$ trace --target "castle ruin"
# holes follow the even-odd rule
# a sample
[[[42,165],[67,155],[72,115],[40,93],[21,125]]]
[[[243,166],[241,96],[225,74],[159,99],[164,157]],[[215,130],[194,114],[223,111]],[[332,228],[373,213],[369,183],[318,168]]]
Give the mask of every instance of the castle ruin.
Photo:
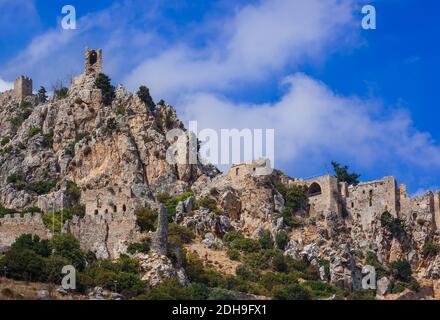
[[[344,182],[339,182],[337,178],[331,175],[326,175],[308,180],[289,180],[288,183],[298,185],[307,186],[309,203],[309,215],[312,217],[322,213],[333,212],[341,215],[345,215],[352,219],[360,220],[365,231],[370,230],[372,221],[386,211],[395,217],[404,218],[410,217],[413,221],[417,220],[417,217],[429,214],[435,218],[434,224],[440,231],[440,191],[430,192],[422,196],[414,197],[410,197],[406,191],[406,187],[403,183],[398,188],[396,178],[388,176],[381,179],[367,182],[363,182],[356,185],[349,185]]]
[[[31,96],[32,95],[33,87],[33,83],[31,78],[23,76],[19,76],[15,81],[14,84],[14,88],[13,90],[15,98],[20,101],[24,100],[27,96]]]

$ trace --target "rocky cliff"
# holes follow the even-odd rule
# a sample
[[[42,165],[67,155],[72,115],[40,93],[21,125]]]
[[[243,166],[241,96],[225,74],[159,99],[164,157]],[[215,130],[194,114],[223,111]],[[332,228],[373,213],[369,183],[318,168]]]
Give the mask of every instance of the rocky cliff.
[[[0,94],[0,201],[3,207],[16,212],[39,206],[43,213],[68,207],[82,201],[86,206],[86,217],[75,217],[66,223],[64,229],[79,238],[83,247],[93,251],[100,258],[114,258],[127,251],[127,246],[148,237],[142,234],[136,222],[135,209],[140,208],[159,209],[160,195],[178,196],[189,191],[193,194],[174,204],[175,213],[169,212],[172,221],[193,231],[197,236],[194,241],[209,250],[227,250],[224,234],[235,231],[257,241],[268,233],[286,257],[304,261],[319,270],[320,279],[350,291],[361,289],[370,267],[374,267],[378,278],[372,287],[377,288],[378,296],[383,297],[389,294],[395,277],[389,269],[394,261],[409,261],[415,280],[431,289],[431,298],[439,295],[440,261],[440,234],[436,222],[438,210],[430,210],[435,204],[432,195],[418,199],[399,200],[397,208],[389,208],[388,199],[380,198],[378,204],[360,202],[351,212],[347,196],[340,197],[346,187],[329,177],[321,180],[336,189],[329,189],[330,199],[320,198],[307,192],[311,185],[291,178],[277,171],[269,175],[262,176],[247,174],[239,178],[230,173],[221,173],[213,166],[199,164],[169,164],[166,160],[166,153],[170,143],[166,138],[166,133],[174,128],[185,129],[174,108],[162,101],[156,104],[150,96],[141,99],[139,95],[128,92],[120,85],[113,91],[110,102],[96,83],[98,74],[92,70],[77,78],[66,92],[56,94],[47,101],[34,95],[18,100],[11,91]],[[38,234],[44,238],[51,237],[50,231],[45,232],[40,215],[22,217],[0,219],[0,239],[3,245],[11,245],[14,236],[10,231],[33,233],[32,220],[38,227]],[[178,279],[183,279],[181,268],[174,271],[170,260],[152,253],[155,261],[166,261],[166,269]],[[164,265],[146,261],[143,265],[146,277],[158,282],[156,274],[151,275],[150,264],[159,271]],[[77,195],[67,191],[71,182],[78,188]],[[114,188],[125,190],[124,197],[114,196]],[[296,195],[297,203],[292,207],[292,193]],[[393,190],[390,197],[397,203],[395,194]]]

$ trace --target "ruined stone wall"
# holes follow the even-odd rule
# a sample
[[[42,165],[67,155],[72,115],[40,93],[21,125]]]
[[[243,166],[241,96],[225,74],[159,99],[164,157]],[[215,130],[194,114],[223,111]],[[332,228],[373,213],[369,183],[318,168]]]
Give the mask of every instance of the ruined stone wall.
[[[330,175],[326,175],[312,179],[304,181],[305,180],[299,180],[292,182],[298,185],[306,185],[309,189],[309,206],[310,204],[309,215],[312,217],[322,213],[334,212],[338,214],[342,213],[341,212],[340,199],[339,193],[338,182],[336,177]]]
[[[126,253],[127,246],[131,243],[139,242],[141,237],[140,231],[136,223],[136,216],[132,213],[117,212],[97,215],[87,215],[83,218],[74,217],[72,220],[67,222],[65,226],[66,231],[71,233],[80,240],[81,249],[93,251],[99,259],[117,259],[121,254]]]
[[[113,186],[107,188],[92,190],[88,190],[82,193],[81,198],[81,203],[85,204],[86,210],[86,215],[95,215],[112,213],[121,212],[134,212],[136,204],[134,200],[131,195],[131,189]]]
[[[37,235],[43,239],[48,239],[51,235],[49,231],[45,228],[42,218],[41,214],[37,213],[33,214],[27,213],[23,217],[19,214],[6,215],[0,219],[0,247],[5,247],[9,246],[14,243],[16,238],[23,234],[30,234]]]
[[[263,176],[272,173],[272,170],[269,159],[259,159],[244,163],[236,164],[232,165],[229,172],[229,175],[232,181],[235,182],[242,181],[245,177],[250,175],[253,176]]]
[[[396,182],[394,177],[385,177],[385,179],[362,183],[355,186],[348,186],[348,195],[345,199],[346,209],[350,217],[356,220],[360,220],[364,230],[370,230],[372,221],[386,211],[390,212],[393,216],[398,217],[398,202],[399,202]]]
[[[15,80],[14,85],[14,94],[17,100],[22,100],[26,97],[32,95],[32,86],[33,88],[32,80],[31,78],[20,76]]]
[[[102,49],[97,50],[93,50],[86,48],[85,53],[85,74],[88,75],[92,73],[93,73],[97,74],[102,72]]]
[[[438,191],[434,193],[434,203],[433,201],[434,209],[434,215],[435,225],[437,230],[440,230],[440,191]]]
[[[52,192],[48,194],[38,196],[37,202],[37,206],[45,213],[50,212],[57,212],[65,208],[72,206],[72,202],[70,198],[66,194],[63,190],[57,190],[59,191]]]

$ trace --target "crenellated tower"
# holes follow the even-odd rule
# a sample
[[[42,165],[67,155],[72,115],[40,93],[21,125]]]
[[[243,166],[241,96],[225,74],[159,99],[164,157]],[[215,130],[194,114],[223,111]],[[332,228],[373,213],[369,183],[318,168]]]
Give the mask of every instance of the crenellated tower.
[[[93,50],[88,48],[86,48],[85,55],[85,69],[84,74],[87,75],[93,74],[97,74],[102,72],[102,49],[97,50]]]
[[[15,80],[14,85],[14,95],[18,100],[22,101],[25,97],[33,95],[32,94],[33,86],[32,79],[28,77],[22,76],[20,76]]]

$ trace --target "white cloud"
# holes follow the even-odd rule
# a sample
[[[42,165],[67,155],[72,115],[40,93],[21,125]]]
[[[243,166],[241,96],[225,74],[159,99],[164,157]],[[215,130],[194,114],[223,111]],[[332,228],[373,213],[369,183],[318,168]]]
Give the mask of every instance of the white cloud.
[[[359,166],[367,167],[379,164],[384,165],[394,162],[428,168],[439,168],[440,160],[440,149],[432,140],[429,134],[417,131],[414,127],[408,114],[402,110],[391,111],[387,118],[378,118],[376,113],[379,107],[375,101],[363,101],[355,97],[341,97],[332,92],[326,85],[303,74],[296,74],[284,80],[289,89],[277,103],[256,105],[243,104],[237,105],[229,101],[210,94],[195,94],[189,95],[179,102],[183,112],[183,117],[186,121],[197,120],[199,124],[199,129],[208,128],[220,129],[225,128],[275,129],[275,138],[276,162],[282,165],[303,164],[321,170],[322,159],[337,155],[334,159],[348,159]]]
[[[156,96],[169,98],[184,91],[192,91],[212,89],[218,90],[231,87],[238,82],[242,84],[265,79],[270,73],[279,71],[286,66],[296,66],[305,59],[318,58],[338,40],[338,45],[350,40],[352,32],[349,26],[354,26],[352,0],[302,0],[298,1],[284,0],[264,0],[252,5],[248,5],[237,10],[234,16],[222,21],[222,27],[204,48],[194,49],[184,44],[174,45],[155,57],[147,59],[129,74],[124,82],[131,88],[135,88],[142,83],[147,83]],[[208,28],[205,24],[199,28]]]
[[[0,78],[0,92],[5,92],[3,91],[9,90],[13,88],[13,84],[12,82],[8,82]]]

